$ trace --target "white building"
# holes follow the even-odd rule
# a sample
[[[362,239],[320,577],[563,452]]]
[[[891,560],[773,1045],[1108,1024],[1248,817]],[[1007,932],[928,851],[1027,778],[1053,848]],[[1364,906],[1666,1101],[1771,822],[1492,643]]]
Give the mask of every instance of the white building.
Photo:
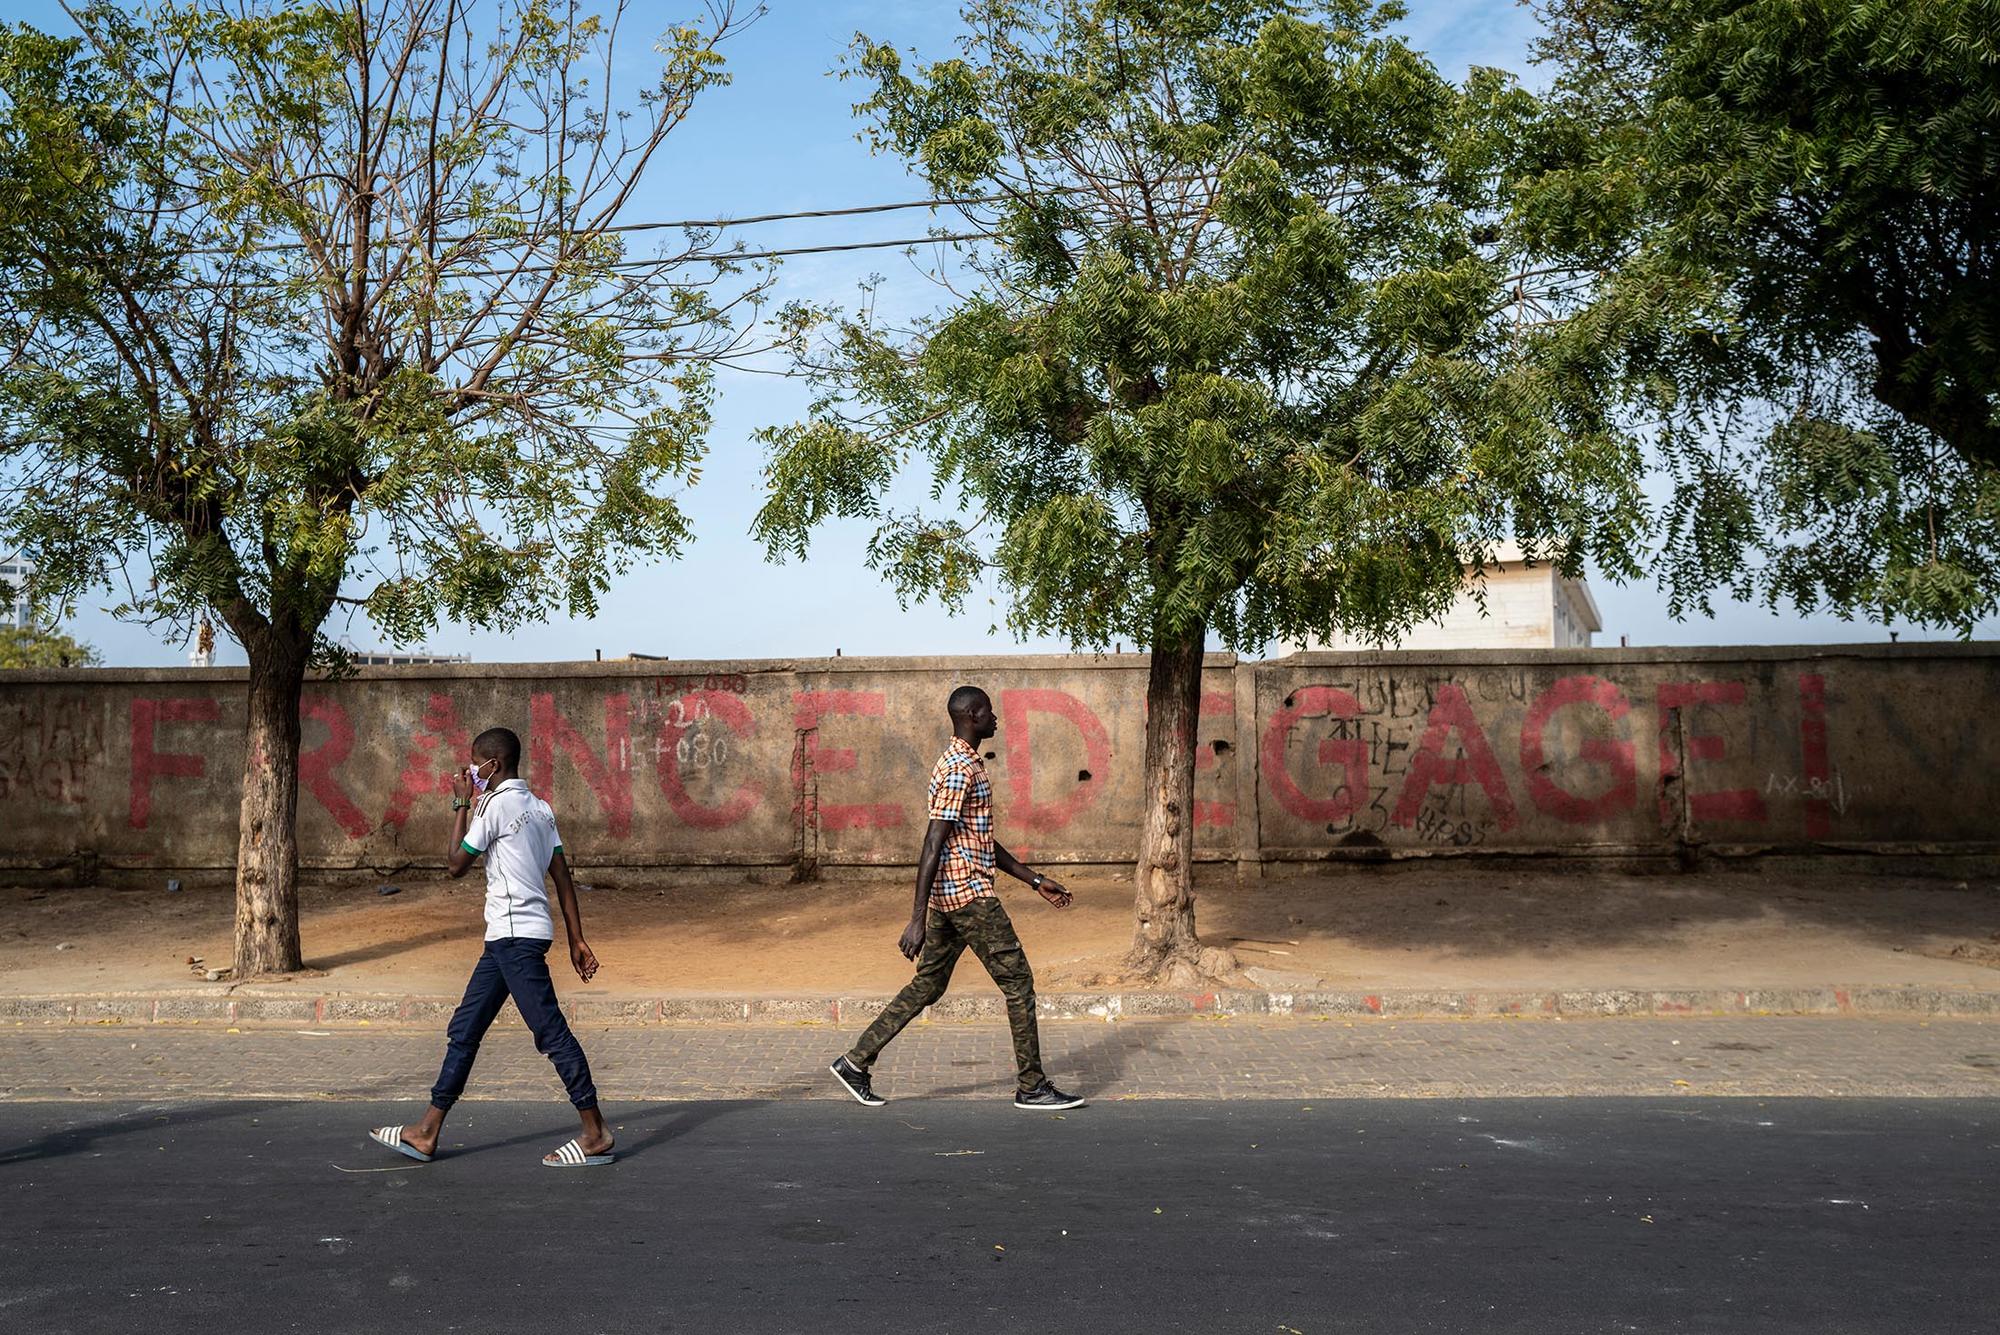
[[[5,585],[8,596],[4,602],[0,602],[0,624],[19,629],[29,627],[33,622],[32,610],[28,595],[28,585],[36,571],[36,564],[23,557],[13,555],[0,562],[0,583]]]
[[[367,650],[354,650],[351,654],[351,662],[357,666],[394,666],[469,663],[473,660],[469,653],[449,654],[420,649],[410,652]]]
[[[1562,577],[1546,561],[1529,565],[1517,544],[1502,544],[1485,573],[1485,614],[1474,599],[1470,577],[1457,600],[1438,621],[1415,625],[1397,645],[1385,645],[1341,633],[1309,642],[1305,647],[1314,650],[1348,650],[1395,648],[1419,650],[1476,648],[1591,647],[1593,634],[1603,628],[1599,611],[1584,581]]]

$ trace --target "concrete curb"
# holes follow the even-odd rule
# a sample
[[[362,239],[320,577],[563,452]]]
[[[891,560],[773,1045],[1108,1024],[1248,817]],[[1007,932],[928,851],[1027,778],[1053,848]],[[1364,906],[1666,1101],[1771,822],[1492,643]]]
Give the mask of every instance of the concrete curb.
[[[1737,1015],[1802,1015],[2000,1018],[2000,991],[1878,986],[1712,989],[1262,991],[1053,993],[1038,998],[1038,1015],[1053,1020],[1202,1017],[1397,1019],[1526,1017],[1579,1019],[1630,1016]],[[0,996],[0,1024],[90,1025],[228,1023],[234,1025],[438,1026],[447,1020],[458,1003],[453,997],[343,993],[310,994],[245,988],[233,990]],[[858,1024],[872,1017],[887,997],[584,997],[563,1003],[573,1023],[594,1025],[701,1024]],[[929,1010],[926,1019],[943,1022],[1002,1020],[1005,1006],[998,995],[951,996]],[[500,1022],[520,1023],[510,1009]]]

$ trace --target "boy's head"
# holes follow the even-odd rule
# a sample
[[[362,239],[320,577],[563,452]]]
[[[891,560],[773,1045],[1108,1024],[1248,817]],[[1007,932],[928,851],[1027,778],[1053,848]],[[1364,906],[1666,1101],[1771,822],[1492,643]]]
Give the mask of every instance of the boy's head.
[[[502,776],[514,775],[518,770],[521,754],[520,738],[512,730],[502,727],[489,728],[477,736],[471,745],[476,768],[490,782]]]

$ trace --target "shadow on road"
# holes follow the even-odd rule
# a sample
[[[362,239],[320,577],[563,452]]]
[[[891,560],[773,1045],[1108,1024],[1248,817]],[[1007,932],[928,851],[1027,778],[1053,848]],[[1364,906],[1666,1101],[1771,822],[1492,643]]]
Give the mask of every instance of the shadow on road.
[[[1135,1056],[1147,1048],[1152,1027],[1106,1024],[1099,1038],[1068,1051],[1052,1063],[1044,1053],[1044,1067],[1056,1066],[1063,1069],[1047,1070],[1048,1078],[1059,1087],[1092,1099],[1119,1083]],[[997,1096],[1011,1093],[1010,1087],[985,1080],[975,1083],[925,1090],[923,1098],[938,1098],[990,1091]],[[995,1045],[1002,1066],[1006,1064],[1007,1050],[1004,1040],[996,1036]]]
[[[88,1151],[104,1140],[143,1131],[156,1131],[163,1125],[178,1127],[224,1118],[242,1118],[282,1105],[271,1101],[223,1102],[203,1103],[181,1110],[147,1104],[124,1115],[53,1131],[36,1140],[0,1150],[0,1166],[38,1160],[53,1159]]]
[[[758,1100],[718,1100],[714,1101],[649,1105],[635,1116],[609,1116],[607,1120],[618,1130],[616,1153],[621,1160],[635,1157],[689,1134],[705,1124],[723,1116],[760,1105]],[[576,1133],[574,1125],[553,1109],[551,1125],[502,1139],[469,1143],[442,1154],[438,1158],[465,1159],[540,1144],[549,1152]]]

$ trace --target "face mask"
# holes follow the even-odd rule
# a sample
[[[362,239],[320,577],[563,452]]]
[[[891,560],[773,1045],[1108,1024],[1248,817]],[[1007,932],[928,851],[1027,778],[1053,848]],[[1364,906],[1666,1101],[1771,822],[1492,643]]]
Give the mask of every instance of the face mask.
[[[476,794],[484,794],[489,786],[487,779],[482,775],[481,771],[485,766],[468,766],[468,773],[471,779]]]

